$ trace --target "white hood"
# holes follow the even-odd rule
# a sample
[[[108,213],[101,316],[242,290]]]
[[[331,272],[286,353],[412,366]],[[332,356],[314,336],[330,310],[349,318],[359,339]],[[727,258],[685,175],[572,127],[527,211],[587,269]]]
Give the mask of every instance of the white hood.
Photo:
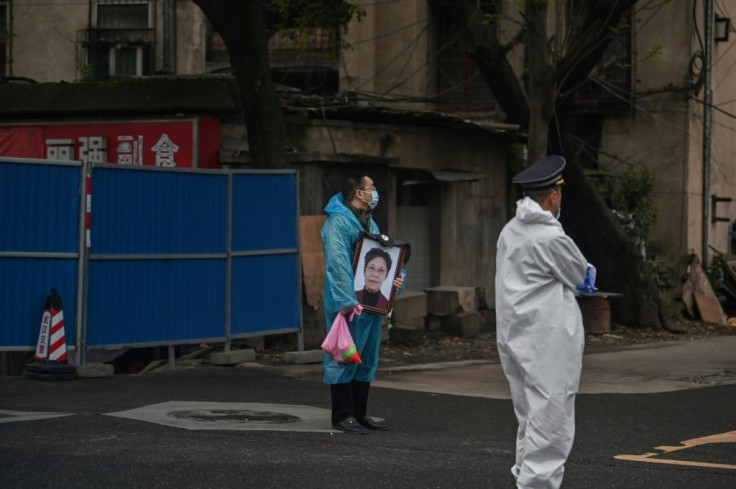
[[[517,205],[516,218],[525,223],[542,223],[554,225],[561,228],[559,221],[553,216],[551,212],[545,210],[535,201],[528,197],[522,199],[517,201]]]

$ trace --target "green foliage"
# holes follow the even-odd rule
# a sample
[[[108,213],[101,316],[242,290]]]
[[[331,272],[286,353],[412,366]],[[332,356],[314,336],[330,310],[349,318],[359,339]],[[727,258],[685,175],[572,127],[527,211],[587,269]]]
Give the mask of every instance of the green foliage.
[[[657,210],[651,199],[651,195],[655,182],[650,170],[644,167],[638,168],[630,167],[621,177],[615,186],[611,198],[611,206],[620,223],[638,246],[643,248],[650,236],[651,229],[657,217]]]
[[[680,284],[681,280],[680,274],[686,260],[685,258],[679,259],[671,257],[657,257],[649,258],[646,262],[647,267],[660,291],[666,291],[674,289]]]
[[[660,42],[649,47],[646,53],[646,55],[643,59],[638,61],[645,61],[661,54],[664,52],[664,45]]]
[[[496,13],[486,13],[483,20],[483,24],[487,26],[496,26],[500,25],[503,19],[503,15]]]
[[[350,22],[354,19],[360,21],[365,14],[354,0],[275,0],[282,20],[278,26],[279,30],[297,43],[300,47],[304,47],[308,44],[310,36],[318,29],[346,33]],[[338,37],[330,41],[331,47],[336,53],[351,46]]]
[[[95,73],[94,68],[91,64],[86,64],[81,67],[82,80],[85,81],[93,81],[95,78]]]
[[[718,290],[718,284],[723,281],[723,276],[724,270],[727,265],[726,259],[724,254],[715,251],[706,269],[706,274],[710,283],[714,290]]]

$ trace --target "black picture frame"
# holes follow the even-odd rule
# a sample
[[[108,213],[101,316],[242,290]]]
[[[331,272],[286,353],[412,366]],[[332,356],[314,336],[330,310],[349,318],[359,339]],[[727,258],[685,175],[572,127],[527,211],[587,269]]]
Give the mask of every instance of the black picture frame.
[[[401,274],[406,253],[406,245],[388,245],[369,236],[362,236],[357,243],[352,265],[354,273],[354,290],[359,301],[365,311],[384,316],[389,315],[392,311],[396,296],[397,290],[393,285],[393,281]],[[383,252],[391,258],[391,264],[379,289],[380,295],[370,293],[366,285],[366,257],[370,256],[369,262],[382,257]],[[386,263],[385,258],[377,262],[380,266],[380,262]],[[370,251],[376,249],[380,251]]]

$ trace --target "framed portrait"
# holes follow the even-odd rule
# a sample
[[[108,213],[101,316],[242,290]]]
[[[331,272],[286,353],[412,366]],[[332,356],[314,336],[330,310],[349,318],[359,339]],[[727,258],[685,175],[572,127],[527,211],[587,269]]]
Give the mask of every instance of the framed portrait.
[[[404,262],[408,244],[397,244],[385,236],[377,237],[370,235],[364,235],[358,241],[353,261],[353,268],[355,277],[354,288],[357,298],[365,311],[380,315],[387,315],[392,311],[397,291],[393,286],[394,279],[400,275]]]

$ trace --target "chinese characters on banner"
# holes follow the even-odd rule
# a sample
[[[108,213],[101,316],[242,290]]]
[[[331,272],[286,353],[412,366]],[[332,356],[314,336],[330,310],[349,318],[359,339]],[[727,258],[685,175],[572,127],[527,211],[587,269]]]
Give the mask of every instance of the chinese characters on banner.
[[[90,137],[79,137],[76,141],[72,139],[46,139],[46,159],[55,160],[72,160],[76,159],[96,163],[108,163],[107,138],[103,136],[92,136]],[[118,135],[115,147],[117,155],[117,160],[112,163],[134,165],[143,165],[144,136]],[[155,153],[155,166],[162,167],[176,167],[175,153],[179,150],[179,146],[173,143],[167,134],[163,134],[157,142],[149,149]],[[78,153],[78,158],[73,156]]]
[[[99,163],[115,163],[123,165],[143,165],[169,168],[182,167],[219,168],[217,157],[220,138],[220,128],[218,119],[203,117],[197,119],[155,122],[112,122],[84,124],[56,124],[13,126],[0,126],[0,155],[16,157],[37,158],[66,161],[77,160]]]

